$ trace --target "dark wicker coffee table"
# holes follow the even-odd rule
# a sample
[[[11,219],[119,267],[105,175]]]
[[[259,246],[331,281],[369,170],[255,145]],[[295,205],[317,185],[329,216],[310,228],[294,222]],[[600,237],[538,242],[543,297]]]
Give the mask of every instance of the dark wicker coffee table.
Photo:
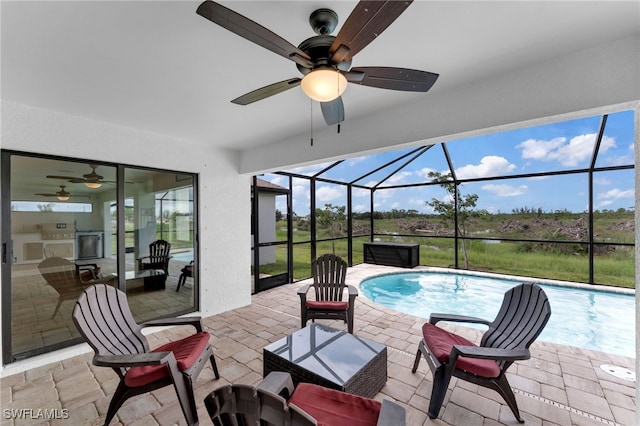
[[[300,382],[307,382],[370,398],[374,397],[385,384],[387,379],[387,349],[384,345],[338,330],[315,323],[295,332],[263,348],[263,376],[265,377],[272,371],[288,371],[296,385]]]

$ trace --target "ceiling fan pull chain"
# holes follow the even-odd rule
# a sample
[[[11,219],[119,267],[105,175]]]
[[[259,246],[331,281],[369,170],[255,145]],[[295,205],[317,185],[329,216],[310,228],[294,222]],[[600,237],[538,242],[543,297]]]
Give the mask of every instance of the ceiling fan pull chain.
[[[309,102],[310,100],[310,146],[313,146],[314,142],[313,135],[313,100],[310,99]]]

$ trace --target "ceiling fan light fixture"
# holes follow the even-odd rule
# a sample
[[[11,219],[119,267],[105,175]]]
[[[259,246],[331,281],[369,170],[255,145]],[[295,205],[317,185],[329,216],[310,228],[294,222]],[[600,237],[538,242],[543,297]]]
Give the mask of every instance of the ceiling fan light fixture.
[[[67,195],[59,195],[58,194],[57,199],[61,201],[65,201],[69,200],[70,197]]]
[[[102,183],[98,182],[84,182],[84,185],[89,188],[94,189],[100,188],[102,185]]]
[[[301,86],[304,93],[313,100],[320,102],[328,102],[336,99],[343,94],[347,86],[347,80],[345,76],[337,70],[330,68],[320,68],[312,71],[305,75],[301,82]]]

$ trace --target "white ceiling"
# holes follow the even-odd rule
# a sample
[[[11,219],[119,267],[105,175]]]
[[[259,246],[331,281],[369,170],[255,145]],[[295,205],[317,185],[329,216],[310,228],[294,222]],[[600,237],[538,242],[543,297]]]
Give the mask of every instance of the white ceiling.
[[[2,98],[8,100],[185,139],[216,147],[243,150],[271,144],[309,131],[311,103],[297,88],[248,106],[231,105],[230,99],[265,85],[299,75],[294,63],[236,36],[194,13],[200,1],[68,1],[2,1]],[[343,96],[347,122],[461,87],[634,34],[639,32],[639,1],[567,1],[417,1],[375,41],[354,57],[353,66],[392,66],[420,69],[441,74],[432,90],[425,94],[398,92],[351,85]],[[308,23],[309,13],[320,7],[333,8],[344,23],[356,1],[304,1],[226,1],[222,3],[279,34],[295,45],[314,35]],[[325,126],[317,103],[313,108],[314,127]]]

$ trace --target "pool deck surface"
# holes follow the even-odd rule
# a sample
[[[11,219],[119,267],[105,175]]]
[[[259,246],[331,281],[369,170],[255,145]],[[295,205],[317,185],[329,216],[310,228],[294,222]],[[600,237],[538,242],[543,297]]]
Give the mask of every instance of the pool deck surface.
[[[516,362],[507,372],[526,425],[576,425],[580,426],[613,425],[636,425],[636,382],[616,377],[602,370],[600,365],[612,365],[635,371],[636,359],[572,347],[537,341],[531,347],[532,359]],[[437,419],[431,420],[426,413],[431,392],[432,377],[424,359],[415,375],[410,372],[425,319],[393,311],[371,301],[361,295],[356,299],[354,334],[388,345],[388,380],[375,399],[391,399],[406,408],[408,426],[511,425],[519,424],[497,393],[454,378],[449,386],[443,407]],[[92,352],[0,378],[1,425],[47,424],[52,425],[101,425],[118,380],[113,370],[91,365]],[[203,404],[204,397],[216,387],[229,383],[257,384],[262,378],[262,348],[300,328],[300,309],[297,289],[308,281],[283,286],[254,295],[251,305],[202,319],[204,326],[209,331],[221,378],[215,381],[210,364],[203,370],[195,384],[196,402],[201,425],[211,424]],[[121,407],[111,425],[186,425],[172,387],[166,388],[132,398]],[[408,270],[399,268],[362,264],[348,269],[347,283],[357,286],[362,279],[382,273]],[[34,412],[45,408],[51,410],[65,410],[69,417],[65,419],[16,419],[9,415],[10,410],[30,409]],[[188,326],[160,330],[148,337],[153,347],[189,334]],[[482,331],[446,324],[447,328],[477,342]],[[346,330],[346,325],[338,321],[322,321],[327,325]]]

